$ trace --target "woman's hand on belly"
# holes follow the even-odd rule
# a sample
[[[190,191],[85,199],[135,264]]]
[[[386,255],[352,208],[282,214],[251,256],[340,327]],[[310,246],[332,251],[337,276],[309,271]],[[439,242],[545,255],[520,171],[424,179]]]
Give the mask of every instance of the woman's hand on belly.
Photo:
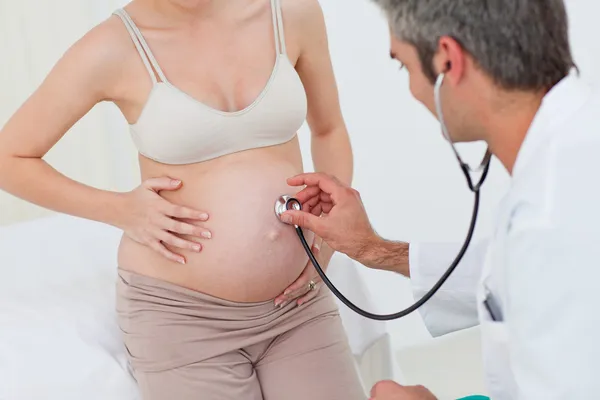
[[[195,221],[207,221],[209,217],[207,212],[195,210],[191,208],[173,204],[161,196],[158,192],[165,191],[177,191],[181,186],[181,181],[166,177],[147,179],[136,189],[124,195],[123,213],[122,222],[120,227],[128,237],[138,243],[148,247],[170,260],[183,264],[187,261],[184,256],[175,253],[175,248],[183,249],[197,253],[202,250],[201,244],[197,242],[197,238],[210,238],[210,232],[206,229],[196,225]]]
[[[313,265],[310,260],[309,260],[301,274],[290,286],[286,288],[284,292],[275,299],[275,305],[280,307],[284,306],[294,299],[299,306],[316,296],[320,287],[322,280],[320,276]],[[325,271],[328,265],[329,259],[323,259],[321,251],[322,239],[316,236],[315,235],[312,247],[311,248],[315,257]]]

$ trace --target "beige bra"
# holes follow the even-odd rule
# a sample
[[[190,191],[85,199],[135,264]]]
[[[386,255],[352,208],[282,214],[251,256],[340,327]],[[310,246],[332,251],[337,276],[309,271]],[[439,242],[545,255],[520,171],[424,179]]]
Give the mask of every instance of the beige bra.
[[[294,67],[287,57],[280,4],[278,0],[271,0],[275,35],[276,61],[270,77],[266,85],[255,101],[245,108],[234,112],[221,111],[205,105],[169,83],[138,28],[125,10],[121,9],[114,12],[123,20],[153,82],[153,87],[140,116],[136,123],[129,125],[133,140],[140,154],[155,161],[168,164],[185,164],[201,162],[225,155],[246,150],[282,144],[294,138],[298,130],[305,121],[307,110],[307,99],[303,85]]]

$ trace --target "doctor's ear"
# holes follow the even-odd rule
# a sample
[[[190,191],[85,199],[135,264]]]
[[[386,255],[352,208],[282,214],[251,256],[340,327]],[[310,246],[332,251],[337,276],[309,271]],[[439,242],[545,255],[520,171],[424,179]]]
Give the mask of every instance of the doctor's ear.
[[[439,69],[439,73],[444,73],[448,79],[456,82],[460,80],[464,74],[464,70],[467,54],[460,44],[453,37],[445,36],[439,39],[438,53],[436,56],[437,60],[434,59]]]

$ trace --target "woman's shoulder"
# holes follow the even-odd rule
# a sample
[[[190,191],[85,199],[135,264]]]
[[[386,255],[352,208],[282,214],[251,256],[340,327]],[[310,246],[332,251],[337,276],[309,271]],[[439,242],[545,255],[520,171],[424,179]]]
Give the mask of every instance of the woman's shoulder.
[[[85,77],[95,89],[108,93],[112,87],[116,86],[121,78],[123,70],[123,61],[136,54],[133,43],[126,28],[118,16],[112,15],[92,28],[68,48],[58,62],[62,71],[69,70],[74,76]]]
[[[325,21],[322,9],[318,0],[280,0],[281,3],[286,34],[289,37],[288,33],[297,40],[301,48],[308,47],[313,47],[317,42],[322,41],[324,34],[326,36]]]
[[[92,28],[77,41],[73,45],[70,50],[86,57],[90,57],[94,60],[103,61],[104,65],[113,61],[122,61],[122,57],[131,52],[133,44],[128,33],[126,28],[118,16],[112,15]]]
[[[294,23],[312,23],[319,22],[322,18],[322,10],[318,0],[280,0],[283,13],[284,13],[284,19],[288,19]]]

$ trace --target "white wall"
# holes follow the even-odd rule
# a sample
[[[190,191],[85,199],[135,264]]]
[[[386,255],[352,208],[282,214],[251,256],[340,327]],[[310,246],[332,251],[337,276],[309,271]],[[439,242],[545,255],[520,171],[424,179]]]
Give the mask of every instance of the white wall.
[[[379,10],[369,0],[321,0],[328,27],[331,51],[335,70],[340,89],[342,106],[352,139],[356,161],[355,186],[360,190],[374,225],[381,234],[391,239],[414,241],[462,241],[468,227],[472,204],[472,196],[449,148],[440,135],[438,124],[426,110],[411,97],[407,87],[408,75],[389,60],[389,40],[387,26]],[[600,3],[596,0],[567,0],[571,21],[573,49],[583,76],[600,83],[600,79],[594,75],[600,70],[600,47],[598,40],[597,16],[600,12]],[[378,302],[377,312],[392,312],[408,305],[413,301],[408,282],[399,276],[365,269],[364,273]],[[481,215],[475,237],[483,236],[490,230],[494,209],[508,186],[508,177],[500,164],[494,162],[482,194]],[[403,320],[389,323],[396,345],[406,345],[429,338],[417,313]],[[466,158],[476,162],[484,149],[480,144],[461,146]],[[309,154],[307,134],[303,133],[304,156]],[[305,163],[310,166],[308,156]]]

